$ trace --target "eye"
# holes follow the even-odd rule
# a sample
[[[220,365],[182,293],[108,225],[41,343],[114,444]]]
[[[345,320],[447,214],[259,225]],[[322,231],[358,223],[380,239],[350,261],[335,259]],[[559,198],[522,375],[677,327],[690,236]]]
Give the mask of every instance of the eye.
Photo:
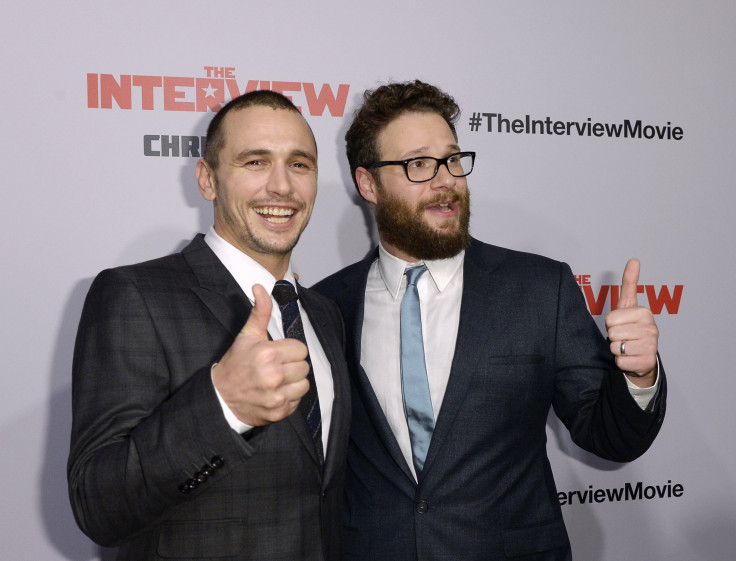
[[[295,160],[289,164],[291,169],[296,173],[303,174],[308,173],[317,168],[311,162],[302,160]]]
[[[419,169],[426,167],[431,164],[425,159],[419,158],[418,159],[414,159],[409,161],[407,165],[412,168]]]

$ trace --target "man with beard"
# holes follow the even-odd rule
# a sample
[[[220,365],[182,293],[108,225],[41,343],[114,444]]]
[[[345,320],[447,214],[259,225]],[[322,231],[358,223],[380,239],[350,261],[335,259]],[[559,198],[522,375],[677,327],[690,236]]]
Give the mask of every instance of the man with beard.
[[[495,560],[509,557],[549,561],[572,559],[546,449],[545,423],[551,406],[579,446],[610,461],[631,461],[646,451],[659,431],[665,411],[665,378],[657,358],[658,331],[650,311],[635,303],[639,264],[635,259],[626,264],[619,307],[606,318],[609,341],[605,342],[587,310],[580,290],[567,264],[482,243],[468,236],[469,200],[467,181],[476,155],[460,148],[454,126],[460,110],[452,98],[433,86],[418,81],[389,84],[367,92],[346,135],[348,161],[358,193],[372,206],[381,244],[369,257],[323,280],[315,288],[339,303],[348,331],[348,358],[353,384],[353,415],[346,481],[345,558],[370,561]]]
[[[284,95],[260,90],[234,99],[219,111],[208,126],[205,158],[197,163],[196,174],[201,195],[214,205],[214,225],[205,236],[199,234],[179,253],[140,264],[103,271],[92,284],[82,314],[75,349],[73,371],[73,425],[68,471],[70,498],[77,522],[87,535],[104,546],[120,546],[119,560],[197,559],[339,561],[342,493],[350,411],[349,389],[342,322],[335,304],[296,284],[289,257],[311,215],[317,191],[317,149],[311,129],[296,107]]]

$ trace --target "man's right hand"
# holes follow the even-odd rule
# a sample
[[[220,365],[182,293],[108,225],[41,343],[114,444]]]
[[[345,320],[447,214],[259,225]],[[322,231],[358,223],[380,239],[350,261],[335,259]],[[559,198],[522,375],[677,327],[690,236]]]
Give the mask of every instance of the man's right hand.
[[[272,308],[271,297],[261,285],[253,285],[255,304],[248,319],[231,346],[213,370],[212,374],[215,387],[224,401],[240,421],[251,426],[260,426],[281,420],[289,415],[296,409],[301,398],[309,388],[307,377],[309,367],[306,359],[308,351],[306,345],[295,339],[269,340],[267,330]]]

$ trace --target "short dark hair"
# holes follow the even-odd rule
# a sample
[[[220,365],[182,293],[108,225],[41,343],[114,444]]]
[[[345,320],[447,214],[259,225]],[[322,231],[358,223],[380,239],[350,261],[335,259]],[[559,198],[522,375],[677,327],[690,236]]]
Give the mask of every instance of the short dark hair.
[[[354,185],[358,188],[355,176],[355,172],[358,167],[367,166],[379,160],[380,156],[377,140],[379,134],[388,124],[403,114],[409,112],[427,112],[439,114],[447,123],[457,141],[455,125],[460,115],[460,108],[452,97],[434,86],[419,80],[389,83],[372,90],[366,90],[363,95],[363,105],[356,111],[351,125],[345,136],[347,157]]]
[[[254,90],[234,98],[219,110],[212,119],[208,126],[204,154],[204,159],[213,171],[217,169],[219,153],[224,143],[224,137],[222,129],[222,124],[226,115],[231,112],[255,106],[264,106],[279,109],[290,110],[299,113],[299,111],[292,101],[280,93],[269,90]]]

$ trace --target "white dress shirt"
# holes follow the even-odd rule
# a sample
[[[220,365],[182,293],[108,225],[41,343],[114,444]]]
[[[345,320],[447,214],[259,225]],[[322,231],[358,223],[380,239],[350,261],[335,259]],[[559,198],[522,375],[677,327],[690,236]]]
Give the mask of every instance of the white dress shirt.
[[[400,310],[407,283],[404,271],[407,266],[421,263],[409,263],[390,254],[379,244],[379,257],[371,266],[367,279],[361,349],[361,363],[409,467],[416,478],[408,427],[405,415],[401,387],[400,344]],[[427,326],[422,331],[429,387],[435,421],[438,417],[449,378],[457,340],[463,285],[464,251],[449,259],[423,261],[429,270],[418,279],[417,286],[420,301],[422,325]],[[641,408],[645,409],[656,392],[659,384],[659,376],[654,387],[639,389],[626,379],[630,392]]]
[[[223,239],[211,227],[205,236],[205,241],[237,282],[252,304],[254,304],[253,285],[261,284],[270,295],[277,280],[267,269]],[[321,413],[323,449],[326,454],[334,396],[334,390],[330,364],[309,319],[299,300],[298,303],[306,341],[314,372]],[[273,340],[284,339],[284,334],[280,308],[272,296],[273,307],[267,330]],[[215,389],[226,418],[233,429],[241,434],[254,427],[241,422],[227,406],[217,390]],[[297,287],[290,263],[288,269],[283,279]]]
[[[414,474],[411,445],[402,397],[400,367],[400,307],[407,283],[404,273],[407,262],[393,256],[379,245],[379,257],[371,267],[366,285],[364,322],[362,328],[361,363],[410,468]],[[433,326],[422,330],[428,379],[435,421],[439,413],[449,377],[456,344],[460,315],[460,304],[462,295],[464,251],[456,256],[445,260],[423,261],[429,270],[418,279],[417,288],[420,300],[422,326]]]

